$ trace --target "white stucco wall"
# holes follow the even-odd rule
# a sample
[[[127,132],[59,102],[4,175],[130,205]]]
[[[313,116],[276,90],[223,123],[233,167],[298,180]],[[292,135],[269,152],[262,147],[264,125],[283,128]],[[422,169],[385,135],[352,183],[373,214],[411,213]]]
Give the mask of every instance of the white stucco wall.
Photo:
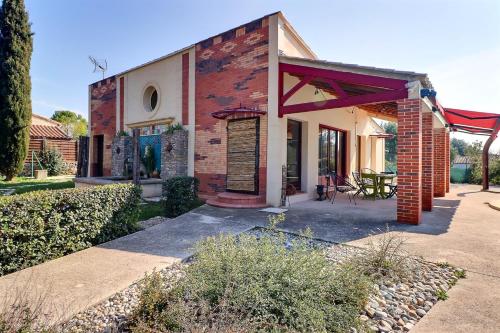
[[[278,18],[278,23],[277,27],[278,31],[278,49],[283,52],[287,56],[298,57],[305,58],[314,59],[317,57],[303,44],[304,42],[299,39],[300,37],[296,36],[296,32],[292,31],[291,28],[286,21],[278,15],[273,16]]]
[[[281,176],[274,172],[270,173],[270,168],[277,169],[286,163],[286,119],[292,119],[302,122],[302,191],[307,192],[310,198],[315,196],[316,186],[318,182],[318,158],[319,154],[318,139],[320,124],[343,130],[347,133],[347,142],[346,171],[350,177],[351,172],[357,169],[357,135],[361,136],[362,145],[361,154],[361,168],[365,167],[383,171],[384,167],[384,140],[371,138],[370,134],[375,132],[371,119],[367,112],[356,107],[342,108],[290,114],[280,119],[273,119],[270,114],[270,122],[280,123],[282,125],[271,129],[269,133],[270,138],[268,143],[268,182],[272,184],[268,189],[268,203],[278,205],[281,192]],[[335,97],[325,92],[319,92],[315,94],[316,88],[310,85],[306,85],[287,101],[286,105],[315,101],[321,101]],[[285,92],[300,81],[296,78],[285,74],[284,85]]]
[[[124,123],[127,129],[131,125],[138,123],[163,119],[172,117],[175,118],[174,122],[181,122],[182,116],[182,54],[178,53],[160,61],[155,62],[139,68],[125,74],[124,101]],[[153,85],[157,87],[159,91],[159,105],[157,110],[153,112],[148,112],[144,107],[143,101],[144,91],[149,85]]]
[[[274,15],[269,18],[269,63],[268,86],[268,131],[267,154],[267,173],[266,200],[268,204],[276,206],[280,204],[281,191],[282,183],[281,168],[286,162],[286,119],[278,117],[278,23],[278,15]]]

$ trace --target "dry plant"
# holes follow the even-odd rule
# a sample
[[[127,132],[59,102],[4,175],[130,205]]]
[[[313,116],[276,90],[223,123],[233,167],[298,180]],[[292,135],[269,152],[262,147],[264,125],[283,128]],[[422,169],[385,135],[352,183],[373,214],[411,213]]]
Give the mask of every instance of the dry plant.
[[[376,279],[401,279],[407,277],[410,272],[410,257],[404,248],[407,239],[400,233],[392,233],[387,225],[385,230],[382,234],[377,236],[373,235],[370,236],[365,249],[353,258],[354,266],[361,270],[363,273]]]
[[[57,332],[56,324],[57,320],[49,315],[47,309],[52,308],[49,305],[47,297],[49,290],[45,290],[42,292],[33,292],[36,288],[36,284],[32,275],[25,281],[21,282],[14,280],[11,287],[4,293],[0,307],[0,333],[50,333]]]

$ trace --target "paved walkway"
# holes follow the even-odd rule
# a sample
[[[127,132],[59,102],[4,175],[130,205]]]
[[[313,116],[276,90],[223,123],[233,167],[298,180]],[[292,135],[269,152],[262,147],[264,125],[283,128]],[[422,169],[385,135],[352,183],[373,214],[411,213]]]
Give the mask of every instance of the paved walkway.
[[[410,251],[433,261],[444,261],[468,269],[468,278],[459,282],[449,293],[449,299],[436,305],[411,331],[417,333],[456,332],[500,332],[500,322],[500,212],[489,207],[486,203],[500,198],[498,193],[481,192],[479,186],[453,186],[450,194],[446,198],[436,199],[433,213],[423,213],[423,223],[418,226],[402,225],[395,222],[395,200],[373,201],[361,200],[356,207],[340,196],[333,205],[328,202],[310,201],[290,206],[286,221],[280,228],[286,231],[295,232],[309,227],[318,238],[361,246],[365,244],[368,237],[382,233],[388,223],[391,230],[402,232],[407,237]],[[68,318],[81,310],[106,298],[141,278],[155,267],[162,268],[192,255],[192,246],[199,239],[222,232],[237,233],[250,229],[256,225],[263,226],[267,224],[267,213],[251,209],[221,209],[208,206],[203,206],[178,218],[120,239],[67,256],[0,278],[0,295],[16,294],[14,286],[21,287],[31,298],[45,293],[51,304],[46,304],[45,311],[58,314],[58,318]]]
[[[143,277],[145,273],[157,268],[162,268],[189,257],[193,252],[192,246],[200,239],[220,233],[238,233],[248,229],[248,225],[193,213],[189,213],[177,219],[170,220],[147,229],[98,246],[94,247],[5,276],[0,278],[0,306],[4,305],[4,299],[22,294],[35,303],[41,296],[47,300],[43,305],[43,313],[50,314],[50,319],[59,320],[68,319],[80,311],[105,299]]]

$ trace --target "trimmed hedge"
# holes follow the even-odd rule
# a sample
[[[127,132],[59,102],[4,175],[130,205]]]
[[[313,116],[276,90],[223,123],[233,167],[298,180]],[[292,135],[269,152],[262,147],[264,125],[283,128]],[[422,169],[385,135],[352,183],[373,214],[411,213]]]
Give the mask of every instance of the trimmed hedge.
[[[200,205],[199,204],[198,193],[199,181],[196,177],[180,176],[178,177],[173,177],[168,179],[163,183],[162,194],[162,200],[164,201],[165,209],[165,215],[168,217],[176,217],[185,213]]]
[[[51,191],[40,191],[6,197],[0,197],[0,275],[2,275],[22,269],[84,249],[97,244],[117,238],[135,231],[139,229],[137,222],[140,208],[141,189],[131,184],[119,184],[85,188]]]

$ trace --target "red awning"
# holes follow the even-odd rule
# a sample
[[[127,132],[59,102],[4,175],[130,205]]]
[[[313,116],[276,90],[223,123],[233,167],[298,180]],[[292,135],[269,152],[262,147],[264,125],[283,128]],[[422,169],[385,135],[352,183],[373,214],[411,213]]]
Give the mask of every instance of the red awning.
[[[486,135],[495,134],[498,132],[500,121],[500,114],[489,113],[464,110],[448,108],[444,108],[444,115],[452,130],[465,132],[473,134],[482,134]]]

